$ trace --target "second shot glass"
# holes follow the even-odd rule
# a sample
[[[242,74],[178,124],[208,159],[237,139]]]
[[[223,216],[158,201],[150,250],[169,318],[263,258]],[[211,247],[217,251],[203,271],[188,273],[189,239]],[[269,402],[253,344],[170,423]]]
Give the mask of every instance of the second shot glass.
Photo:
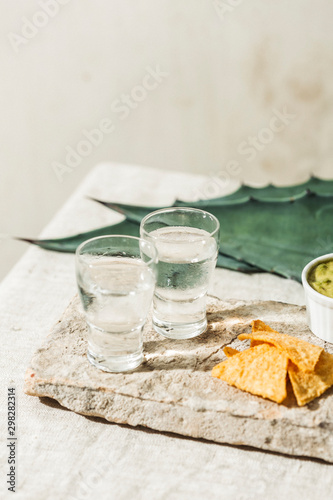
[[[195,337],[204,332],[207,328],[206,309],[206,296],[216,263],[219,245],[219,221],[210,213],[195,208],[173,208],[163,209],[148,214],[141,222],[140,231],[141,238],[153,243],[157,249],[158,255],[157,280],[153,302],[153,325],[156,331],[166,337],[174,339],[187,339]]]
[[[142,333],[151,305],[155,284],[157,257],[157,251],[153,244],[139,238],[127,236],[103,236],[88,240],[79,246],[76,253],[76,271],[78,288],[88,327],[88,350],[87,355],[91,364],[105,371],[118,372],[132,370],[140,365],[143,360],[143,342]]]

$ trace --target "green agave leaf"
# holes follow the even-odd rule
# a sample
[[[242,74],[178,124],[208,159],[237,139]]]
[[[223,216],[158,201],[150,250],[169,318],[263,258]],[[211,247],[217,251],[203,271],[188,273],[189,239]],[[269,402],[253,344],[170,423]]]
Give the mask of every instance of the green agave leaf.
[[[243,185],[236,191],[230,195],[206,200],[201,200],[194,202],[184,202],[178,199],[175,203],[175,206],[190,206],[204,209],[213,206],[227,206],[245,203],[251,200],[265,202],[278,202],[283,203],[297,200],[312,195],[316,195],[324,197],[333,196],[333,181],[322,180],[312,176],[307,182],[297,185],[285,187],[278,187],[271,185],[261,188],[256,188]]]
[[[322,254],[333,252],[333,181],[325,181],[312,177],[306,184],[284,188],[269,186],[262,188],[252,188],[244,186],[231,195],[213,200],[207,200],[191,203],[177,201],[174,205],[192,206],[207,209],[219,219],[221,224],[220,253],[232,257],[234,266],[235,260],[245,263],[248,272],[248,266],[301,281],[301,272],[306,263]],[[143,216],[150,212],[150,208],[116,204],[122,213],[131,219],[139,222]]]
[[[221,250],[237,259],[243,259],[248,263],[261,268],[266,271],[280,274],[283,276],[301,281],[302,268],[311,260],[320,255],[333,252],[333,198],[314,196],[300,199],[292,203],[269,203],[263,204],[252,200],[246,204],[226,207],[211,207],[210,211],[221,221]]]
[[[247,262],[235,260],[234,258],[228,256],[221,253],[218,254],[217,263],[217,267],[225,268],[230,270],[247,273],[262,272],[262,270],[246,263]]]
[[[135,205],[121,204],[117,204],[96,199],[92,198],[91,199],[101,204],[126,216],[127,220],[133,222],[140,224],[142,219],[148,214],[153,211],[158,210],[165,207],[144,207]],[[232,270],[244,272],[248,273],[255,272],[260,272],[261,270],[255,266],[249,264],[242,260],[236,260],[232,257],[219,253],[217,262],[217,266],[225,268]]]
[[[256,188],[243,185],[236,191],[230,195],[206,200],[200,200],[193,202],[188,202],[176,200],[173,206],[181,206],[199,208],[208,210],[209,208],[216,207],[232,206],[246,203],[250,201],[258,201],[266,203],[278,202],[281,203],[287,203],[307,197],[315,195],[322,197],[329,197],[333,196],[333,180],[322,180],[312,176],[307,182],[298,185],[286,187],[278,187],[271,185],[261,188]],[[143,217],[152,211],[160,209],[165,207],[145,207],[141,206],[107,202],[92,198],[91,199],[126,216],[129,220],[140,223]]]
[[[308,181],[309,183],[309,190],[310,194],[314,194],[320,196],[328,197],[333,196],[333,180],[325,180],[314,177],[310,177],[312,178]]]
[[[19,240],[34,244],[47,250],[69,253],[74,253],[79,245],[83,242],[91,238],[113,234],[114,235],[122,235],[139,236],[139,225],[126,220],[120,222],[120,223],[96,229],[69,237],[54,239],[48,239],[42,240],[22,238],[17,238]]]
[[[100,200],[94,198],[90,198],[91,200],[101,204],[125,216],[126,216],[127,220],[140,224],[142,219],[149,213],[164,207],[145,207],[136,205],[132,205],[115,203],[108,202]]]
[[[109,235],[122,235],[139,236],[139,224],[126,220],[125,220],[117,224],[100,228],[68,237],[56,239],[47,239],[43,240],[20,238],[17,239],[36,245],[44,249],[67,253],[74,253],[79,245],[83,242],[94,237]],[[254,267],[243,262],[239,262],[231,257],[219,254],[217,263],[218,267],[223,267],[234,271],[251,272],[258,272],[259,270]]]
[[[191,203],[176,201],[174,206],[178,205],[200,207],[208,210],[220,220],[221,228],[219,265],[230,269],[251,272],[261,270],[277,274],[300,281],[302,270],[306,263],[320,255],[333,252],[333,181],[325,181],[313,177],[304,184],[283,188],[269,186],[262,188],[252,188],[244,185],[236,192],[228,196],[211,200],[203,200]],[[91,237],[108,234],[121,234],[138,235],[140,222],[144,216],[153,210],[164,207],[148,207],[102,202],[95,200],[125,215],[128,219],[120,223],[70,237],[56,240],[25,240],[48,249],[67,252],[74,251],[81,242]]]

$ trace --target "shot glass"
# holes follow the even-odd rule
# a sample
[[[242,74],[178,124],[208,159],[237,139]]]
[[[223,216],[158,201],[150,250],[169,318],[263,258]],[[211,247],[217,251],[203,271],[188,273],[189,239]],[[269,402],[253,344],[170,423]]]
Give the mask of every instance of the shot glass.
[[[156,211],[149,214],[141,221],[140,236],[147,241],[155,244],[158,255],[157,280],[153,302],[153,324],[156,331],[166,337],[174,339],[186,339],[198,336],[207,329],[206,306],[206,296],[216,263],[219,245],[219,221],[210,213],[195,208],[179,208],[174,207]]]
[[[154,291],[156,273],[157,253],[154,244],[139,238],[127,236],[103,236],[88,240],[80,245],[76,252],[76,271],[78,288],[88,327],[88,348],[87,357],[91,364],[105,371],[114,372],[120,372],[132,370],[140,365],[143,360],[143,345],[142,332],[151,304]]]

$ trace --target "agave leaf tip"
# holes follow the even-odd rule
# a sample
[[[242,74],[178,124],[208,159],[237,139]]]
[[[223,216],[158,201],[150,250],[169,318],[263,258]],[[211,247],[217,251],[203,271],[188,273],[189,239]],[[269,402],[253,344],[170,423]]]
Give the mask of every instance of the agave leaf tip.
[[[126,215],[126,214],[123,209],[116,204],[117,203],[108,202],[91,197],[88,196],[87,198],[102,205],[119,213],[122,215]]]
[[[107,202],[100,200],[96,198],[90,196],[86,196],[87,199],[91,201],[99,203],[105,205],[107,204]]]
[[[19,241],[25,242],[28,243],[35,244],[37,240],[35,239],[26,238],[14,236],[12,236],[12,239]]]

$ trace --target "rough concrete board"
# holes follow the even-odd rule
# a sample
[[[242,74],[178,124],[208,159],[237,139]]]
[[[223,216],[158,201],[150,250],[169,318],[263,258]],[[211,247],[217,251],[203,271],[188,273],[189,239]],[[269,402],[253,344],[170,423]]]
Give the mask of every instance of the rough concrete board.
[[[29,395],[54,398],[65,407],[82,414],[102,417],[112,422],[145,426],[158,430],[235,445],[245,445],[287,454],[320,458],[333,463],[333,388],[307,406],[298,408],[293,398],[280,405],[229,386],[225,382],[212,378],[210,372],[213,366],[225,358],[222,350],[225,345],[244,348],[248,346],[248,342],[240,342],[235,338],[242,332],[250,330],[250,323],[253,319],[260,318],[278,331],[299,337],[325,347],[327,351],[333,353],[333,346],[313,336],[307,326],[305,308],[273,301],[265,302],[221,301],[214,298],[209,298],[208,311],[209,327],[206,333],[195,339],[177,341],[166,339],[155,333],[149,321],[144,332],[146,362],[138,369],[128,374],[112,374],[103,372],[90,365],[86,357],[86,327],[77,296],[71,303],[43,346],[35,354],[26,375],[25,391]]]

